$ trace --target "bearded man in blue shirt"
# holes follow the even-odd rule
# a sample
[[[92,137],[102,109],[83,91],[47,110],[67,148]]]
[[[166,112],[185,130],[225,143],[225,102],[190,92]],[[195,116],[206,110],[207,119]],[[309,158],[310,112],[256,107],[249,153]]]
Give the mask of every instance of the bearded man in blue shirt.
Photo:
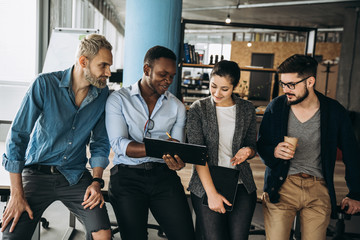
[[[3,167],[10,172],[11,188],[10,200],[2,217],[2,223],[3,239],[30,239],[43,212],[53,201],[60,200],[85,226],[87,239],[111,239],[111,233],[109,219],[101,191],[103,185],[102,174],[109,162],[108,158],[110,147],[105,127],[104,113],[105,105],[109,92],[106,82],[111,73],[109,68],[112,64],[112,46],[103,36],[96,34],[91,34],[82,39],[78,48],[75,65],[64,71],[41,74],[37,77],[27,92],[12,125],[7,138],[6,147],[6,152],[3,156]],[[93,171],[93,178],[87,168],[86,145],[89,144],[91,156],[89,161]]]
[[[176,56],[171,50],[161,46],[155,46],[147,51],[144,60],[142,79],[130,86],[121,89],[111,94],[106,102],[106,125],[111,146],[115,154],[113,162],[115,166],[111,170],[109,190],[109,198],[115,212],[122,240],[147,240],[147,224],[149,208],[169,240],[195,239],[191,215],[182,184],[175,171],[185,166],[178,156],[163,155],[163,159],[147,157],[143,141],[144,137],[159,139],[167,139],[167,131],[175,139],[185,141],[185,131],[186,113],[185,106],[173,95],[167,91],[176,73]]]

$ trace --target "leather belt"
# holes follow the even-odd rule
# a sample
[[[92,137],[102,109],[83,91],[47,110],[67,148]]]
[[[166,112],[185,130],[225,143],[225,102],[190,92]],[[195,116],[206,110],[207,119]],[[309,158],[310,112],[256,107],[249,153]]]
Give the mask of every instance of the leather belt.
[[[321,178],[310,175],[306,173],[298,173],[296,174],[291,174],[291,176],[297,176],[305,179],[309,178],[313,178],[319,180],[323,179]]]
[[[167,164],[155,162],[146,162],[141,164],[135,165],[131,165],[121,164],[115,165],[117,166],[127,168],[139,169],[146,170],[150,170],[158,167],[162,167],[166,165]]]
[[[118,164],[111,168],[110,171],[111,175],[114,175],[118,173],[120,167],[121,168],[127,168],[143,170],[151,170],[153,169],[168,166],[164,163],[152,162],[145,162],[147,163],[137,164],[139,165],[134,165]]]
[[[57,169],[56,167],[58,166],[49,165],[45,165],[33,164],[34,165],[25,166],[25,168],[28,168],[40,171],[40,172],[48,174],[61,174]]]

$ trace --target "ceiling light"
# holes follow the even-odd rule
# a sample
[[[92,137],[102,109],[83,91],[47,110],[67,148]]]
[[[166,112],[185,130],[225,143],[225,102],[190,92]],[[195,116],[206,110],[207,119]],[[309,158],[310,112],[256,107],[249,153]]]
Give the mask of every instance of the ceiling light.
[[[228,14],[226,20],[224,21],[228,24],[231,23],[230,14]]]

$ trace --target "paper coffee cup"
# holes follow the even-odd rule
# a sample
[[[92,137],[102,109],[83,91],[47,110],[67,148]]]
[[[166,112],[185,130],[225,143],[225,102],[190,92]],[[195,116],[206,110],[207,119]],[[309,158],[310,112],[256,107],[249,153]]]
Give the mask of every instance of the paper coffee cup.
[[[294,151],[296,150],[297,142],[298,142],[298,138],[286,136],[284,136],[284,142],[286,142],[292,145],[292,147],[290,149]]]

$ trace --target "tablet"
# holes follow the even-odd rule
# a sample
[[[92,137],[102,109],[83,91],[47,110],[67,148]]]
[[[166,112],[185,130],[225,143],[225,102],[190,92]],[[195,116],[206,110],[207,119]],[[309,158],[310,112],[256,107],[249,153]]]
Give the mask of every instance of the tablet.
[[[218,166],[209,166],[210,173],[217,192],[224,196],[232,205],[233,206],[228,206],[227,204],[223,203],[226,210],[227,211],[232,211],[234,205],[238,184],[239,174],[239,170]],[[207,206],[208,206],[208,202],[206,192],[203,197],[203,204]]]
[[[146,155],[150,157],[161,158],[165,154],[169,154],[172,156],[177,155],[181,158],[183,162],[188,163],[200,165],[205,165],[208,157],[207,152],[207,147],[202,145],[197,145],[193,144],[176,142],[172,141],[158,139],[144,138],[143,140],[145,144]]]

